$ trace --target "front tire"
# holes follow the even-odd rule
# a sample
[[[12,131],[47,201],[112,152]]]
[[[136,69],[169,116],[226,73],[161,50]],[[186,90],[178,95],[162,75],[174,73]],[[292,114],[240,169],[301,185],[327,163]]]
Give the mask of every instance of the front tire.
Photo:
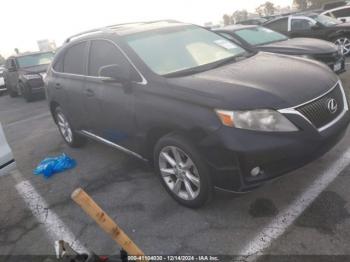
[[[346,36],[341,36],[343,37],[339,37],[334,40],[334,44],[336,44],[336,45],[341,47],[342,51],[342,53],[344,56],[348,56],[350,53],[350,38]]]
[[[211,199],[213,189],[209,169],[206,163],[202,159],[198,151],[192,143],[182,136],[175,134],[162,137],[156,144],[154,152],[154,165],[157,173],[163,185],[168,192],[176,201],[185,206],[192,208],[198,208],[202,206]]]
[[[56,123],[61,134],[64,140],[69,146],[74,148],[83,146],[86,142],[86,138],[80,135],[74,130],[67,117],[63,112],[61,108],[59,106],[54,109]]]
[[[18,96],[18,94],[14,89],[13,91],[13,87],[9,86],[11,85],[6,84],[7,90],[8,90],[9,96],[13,98]]]

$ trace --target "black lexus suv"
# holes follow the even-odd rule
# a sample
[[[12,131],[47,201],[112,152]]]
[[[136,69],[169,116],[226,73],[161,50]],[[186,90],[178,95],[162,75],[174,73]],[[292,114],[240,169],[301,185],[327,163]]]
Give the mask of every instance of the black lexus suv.
[[[246,191],[256,188],[265,182],[301,166],[319,157],[333,147],[343,136],[349,123],[348,103],[341,81],[326,65],[313,60],[276,54],[251,52],[215,33],[197,26],[171,21],[150,22],[118,25],[90,31],[69,38],[56,55],[47,75],[47,96],[51,112],[61,134],[67,144],[74,147],[83,145],[87,137],[121,150],[143,160],[151,160],[162,183],[171,196],[180,203],[189,207],[199,207],[209,199],[214,187],[230,191]]]
[[[10,96],[15,97],[21,94],[26,100],[28,102],[32,101],[35,95],[44,94],[44,79],[46,75],[46,71],[54,56],[54,52],[36,52],[34,53],[27,53],[9,57],[6,61],[4,75],[5,85],[7,89]]]

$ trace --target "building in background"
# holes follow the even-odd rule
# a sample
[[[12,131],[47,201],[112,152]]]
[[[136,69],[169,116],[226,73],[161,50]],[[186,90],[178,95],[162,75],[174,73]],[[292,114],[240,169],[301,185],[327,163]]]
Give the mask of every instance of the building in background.
[[[39,40],[37,41],[38,47],[40,51],[52,51],[56,50],[56,45],[55,41],[51,41],[47,39],[42,39],[44,40]]]

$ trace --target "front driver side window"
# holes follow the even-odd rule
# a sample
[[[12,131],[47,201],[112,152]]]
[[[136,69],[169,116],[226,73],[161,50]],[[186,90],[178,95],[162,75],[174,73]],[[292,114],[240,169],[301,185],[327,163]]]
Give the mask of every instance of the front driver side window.
[[[88,71],[90,76],[94,76],[98,77],[100,68],[104,66],[116,64],[122,67],[127,65],[129,63],[125,57],[114,44],[108,41],[104,40],[93,40],[91,43],[89,61],[89,67]]]
[[[291,28],[292,32],[293,31],[310,30],[313,24],[311,21],[304,19],[292,19]]]

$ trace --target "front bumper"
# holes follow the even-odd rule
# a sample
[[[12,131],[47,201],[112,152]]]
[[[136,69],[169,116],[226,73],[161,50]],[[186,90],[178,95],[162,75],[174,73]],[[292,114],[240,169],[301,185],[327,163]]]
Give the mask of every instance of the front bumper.
[[[202,141],[200,146],[206,160],[211,168],[213,182],[216,187],[231,191],[242,192],[251,190],[260,186],[270,180],[301,167],[325,154],[343,138],[350,121],[350,114],[348,110],[341,119],[328,128],[320,132],[299,116],[287,116],[295,123],[299,126],[301,130],[297,132],[283,133],[278,133],[260,132],[223,127]],[[250,172],[255,167],[260,167],[262,171],[258,176],[252,176]]]
[[[26,83],[28,89],[30,89],[30,92],[33,94],[43,94],[45,92],[44,83],[42,79],[31,79],[33,80],[28,80]]]

